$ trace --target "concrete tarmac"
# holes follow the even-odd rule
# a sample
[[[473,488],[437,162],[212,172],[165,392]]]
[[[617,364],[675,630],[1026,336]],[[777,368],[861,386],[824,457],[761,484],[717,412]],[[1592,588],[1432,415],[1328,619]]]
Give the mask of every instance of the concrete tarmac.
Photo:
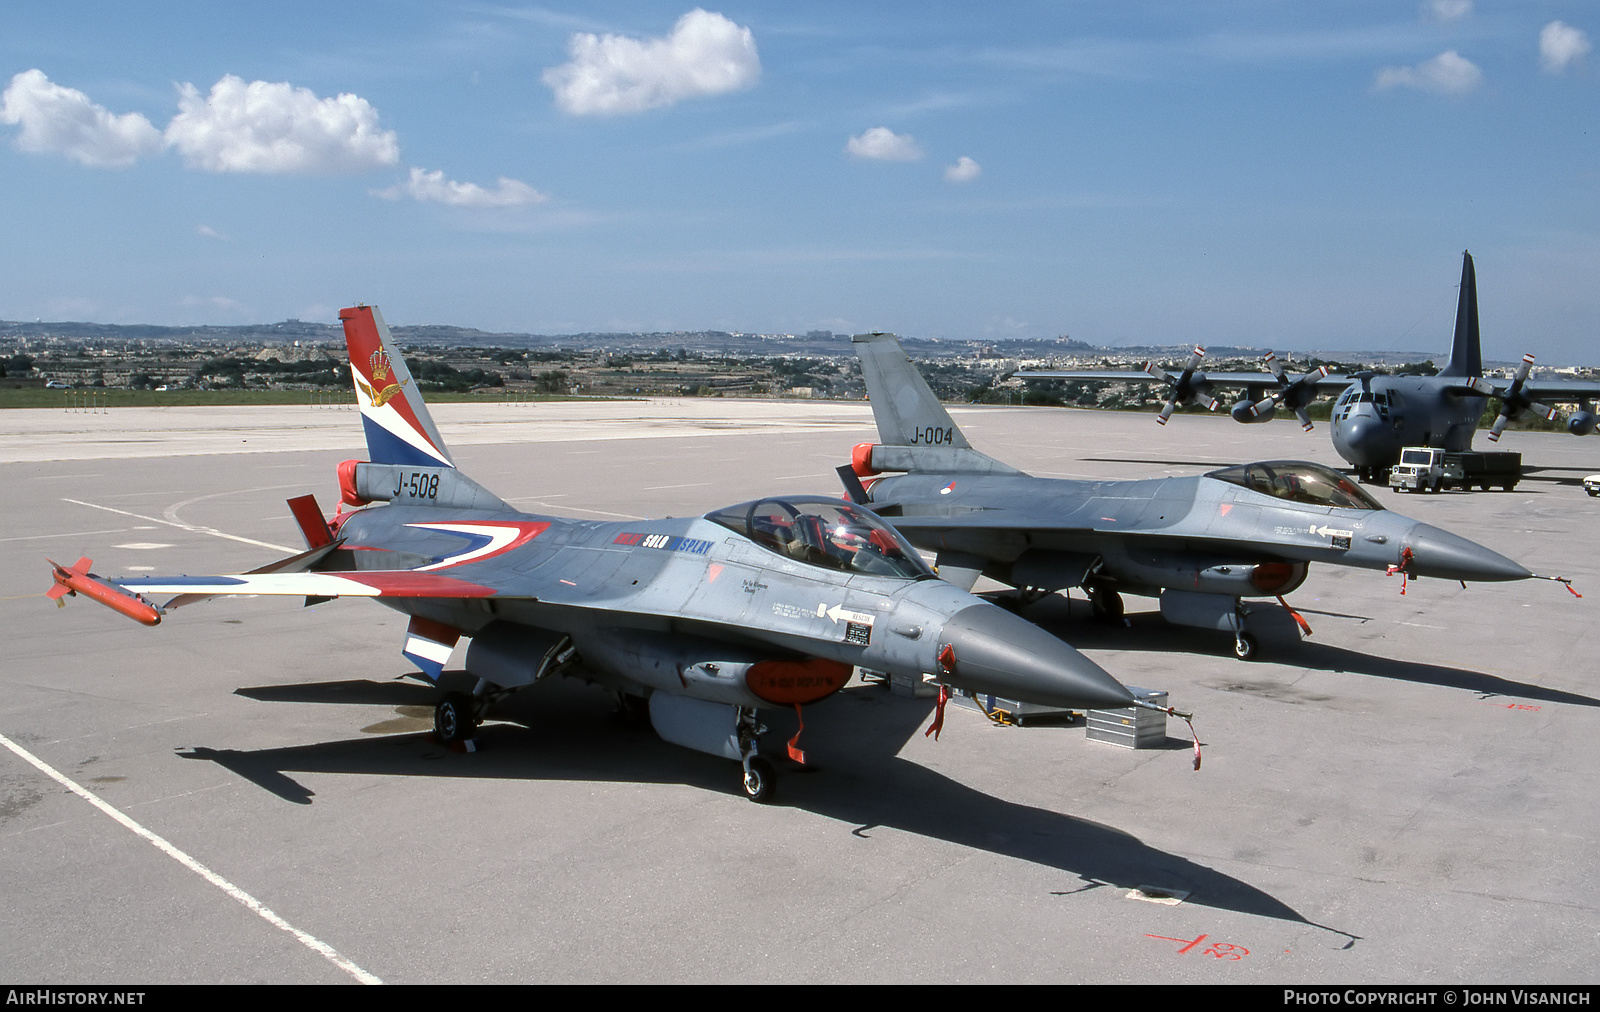
[[[404,676],[403,616],[367,601],[215,600],[181,609],[150,630],[81,598],[53,607],[46,559],[94,558],[97,573],[226,573],[252,569],[300,547],[283,499],[311,490],[332,511],[338,461],[361,454],[355,411],[274,409],[122,409],[100,416],[0,411],[0,472],[7,524],[0,534],[0,734],[371,976],[393,983],[535,982],[1596,983],[1600,939],[1600,678],[1595,603],[1600,597],[1600,506],[1577,483],[1600,466],[1600,441],[1514,432],[1502,443],[1538,467],[1514,493],[1374,494],[1389,507],[1483,543],[1541,573],[1570,576],[1583,599],[1548,581],[1463,586],[1320,566],[1291,598],[1315,631],[1304,640],[1281,610],[1268,614],[1261,662],[1234,661],[1228,636],[1166,626],[1148,599],[1130,598],[1126,628],[1092,625],[1083,599],[1048,598],[1026,612],[1129,684],[1168,690],[1172,705],[1195,711],[1205,764],[1193,773],[1187,729],[1173,721],[1165,748],[1133,751],[1087,740],[1081,726],[996,727],[974,711],[952,707],[939,742],[924,736],[932,703],[857,684],[805,712],[810,770],[782,769],[777,805],[746,802],[733,763],[678,748],[616,719],[603,692],[563,680],[521,692],[482,730],[483,752],[458,755],[426,740],[436,690]],[[337,983],[357,977],[22,759],[0,748],[0,977],[39,983]],[[767,493],[837,491],[833,468],[873,434],[865,404],[687,401],[435,407],[462,470],[524,510],[589,518],[690,515]],[[1325,431],[1184,415],[1162,430],[1149,415],[990,407],[955,412],[975,446],[1035,474],[1117,478],[1191,474],[1242,460],[1296,457],[1337,464]],[[779,754],[795,718],[774,712],[765,747]]]

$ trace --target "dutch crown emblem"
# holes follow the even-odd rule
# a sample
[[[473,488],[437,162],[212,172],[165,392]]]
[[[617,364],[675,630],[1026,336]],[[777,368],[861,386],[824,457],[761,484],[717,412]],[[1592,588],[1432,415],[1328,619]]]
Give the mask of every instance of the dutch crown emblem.
[[[373,384],[368,388],[357,376],[357,381],[363,391],[369,398],[374,408],[381,407],[399,392],[403,384],[387,382],[393,374],[392,362],[384,349],[380,347],[369,359]]]

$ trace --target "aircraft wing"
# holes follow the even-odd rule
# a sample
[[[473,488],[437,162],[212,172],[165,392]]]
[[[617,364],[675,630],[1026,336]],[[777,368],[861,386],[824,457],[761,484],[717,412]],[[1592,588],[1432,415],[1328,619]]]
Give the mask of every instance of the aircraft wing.
[[[1593,381],[1561,380],[1549,380],[1539,381],[1530,379],[1524,382],[1521,391],[1524,396],[1535,400],[1562,403],[1576,403],[1600,399],[1600,383]],[[1512,380],[1495,379],[1486,381],[1492,383],[1495,389],[1494,396],[1499,396],[1511,386]]]
[[[1092,370],[1042,371],[1019,371],[1013,375],[1020,379],[1059,379],[1077,381],[1121,382],[1163,382],[1160,378],[1143,371]],[[1231,388],[1276,387],[1281,383],[1272,373],[1219,373],[1205,372],[1205,381],[1211,385]],[[1353,377],[1341,374],[1330,374],[1319,379],[1308,381],[1321,393],[1341,391],[1353,383]]]
[[[46,594],[60,603],[69,593],[83,595],[147,625],[157,625],[167,608],[154,605],[144,595],[179,595],[167,604],[173,607],[207,597],[222,595],[255,595],[330,598],[344,596],[377,597],[479,598],[496,595],[494,588],[444,575],[406,570],[322,572],[267,572],[214,576],[143,577],[105,578],[91,572],[92,561],[85,556],[69,567],[52,562],[54,583]]]
[[[304,596],[319,597],[418,597],[473,598],[494,596],[496,589],[448,576],[408,570],[272,573],[213,576],[142,577],[108,579],[107,583],[141,595],[157,594]]]

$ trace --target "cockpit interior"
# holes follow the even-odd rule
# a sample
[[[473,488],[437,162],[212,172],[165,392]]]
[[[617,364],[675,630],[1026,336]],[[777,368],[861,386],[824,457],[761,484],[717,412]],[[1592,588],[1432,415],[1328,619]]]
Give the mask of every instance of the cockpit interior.
[[[841,571],[908,579],[937,578],[918,554],[900,535],[873,514],[843,500],[820,497],[781,497],[762,499],[721,509],[705,515],[706,519],[739,533],[763,548],[803,563]]]

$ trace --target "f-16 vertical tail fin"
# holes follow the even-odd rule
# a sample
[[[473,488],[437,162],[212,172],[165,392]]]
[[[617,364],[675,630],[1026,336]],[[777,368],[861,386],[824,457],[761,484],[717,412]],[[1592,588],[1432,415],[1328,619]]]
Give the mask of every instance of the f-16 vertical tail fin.
[[[353,380],[367,442],[369,461],[347,461],[340,467],[340,486],[344,503],[356,506],[379,500],[408,505],[492,511],[510,510],[510,506],[462,474],[456,467],[428,411],[420,393],[376,306],[357,306],[341,310]]]
[[[874,333],[853,336],[881,442],[872,448],[870,466],[879,471],[1017,474],[1021,472],[973,449],[893,334]]]
[[[1474,263],[1468,251],[1464,251],[1457,313],[1450,362],[1439,372],[1441,376],[1475,378],[1483,375]]]
[[[340,310],[345,332],[353,382],[360,408],[370,459],[373,463],[436,467],[455,467],[451,457],[393,340],[378,308],[363,305]]]

